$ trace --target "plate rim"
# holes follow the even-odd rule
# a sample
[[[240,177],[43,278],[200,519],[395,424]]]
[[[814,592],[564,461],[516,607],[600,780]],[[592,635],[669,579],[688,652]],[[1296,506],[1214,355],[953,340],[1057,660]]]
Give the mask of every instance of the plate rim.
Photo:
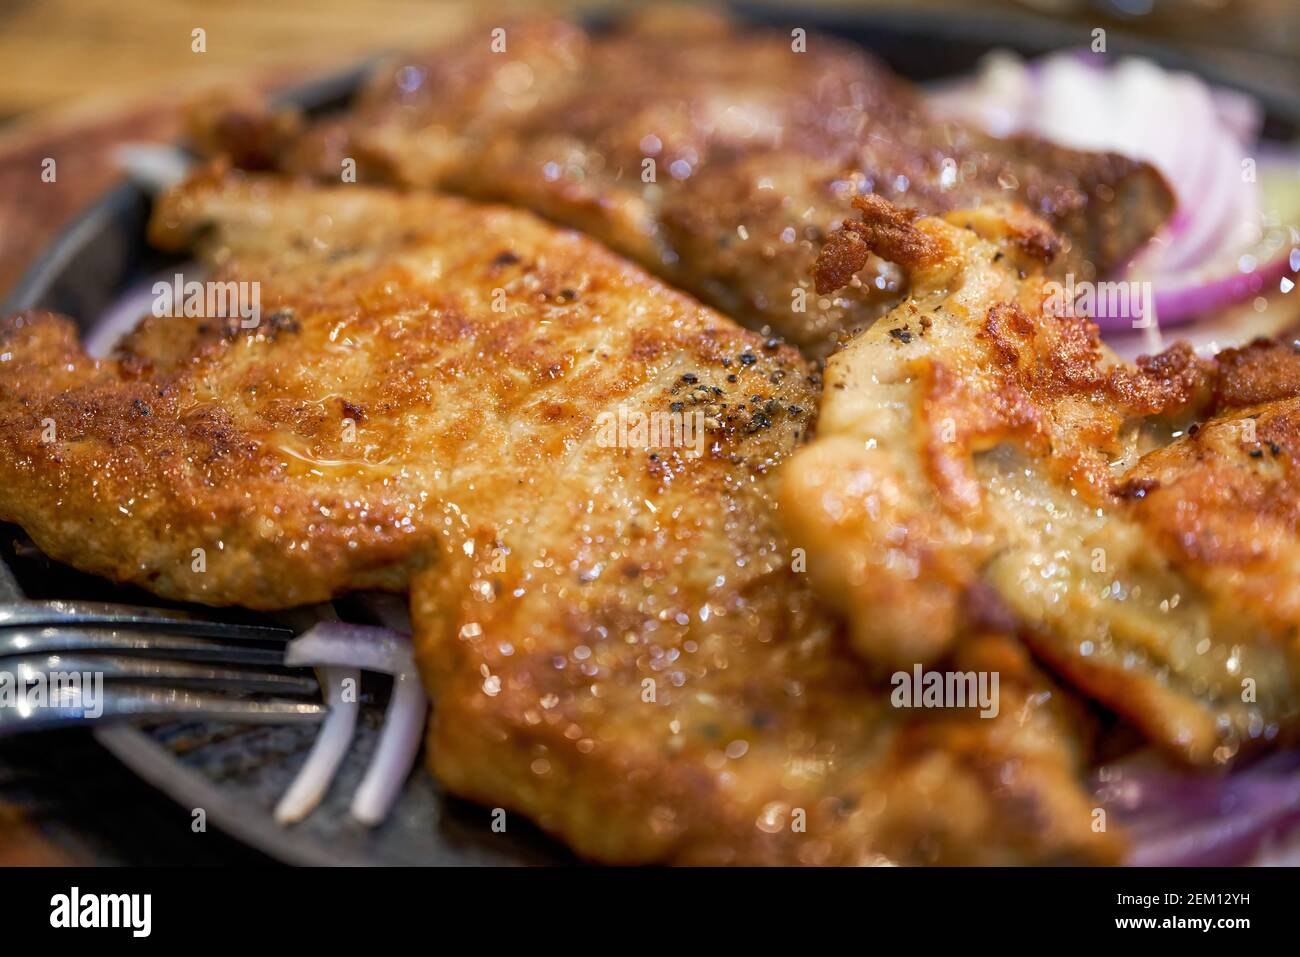
[[[187,765],[151,736],[134,724],[109,724],[92,728],[91,732],[98,743],[151,787],[181,806],[204,810],[207,818],[223,832],[249,847],[278,861],[295,866],[373,866],[377,863],[346,852],[326,853],[315,839],[306,837],[293,828],[276,825],[268,814],[245,814],[247,801],[228,793],[219,784]]]

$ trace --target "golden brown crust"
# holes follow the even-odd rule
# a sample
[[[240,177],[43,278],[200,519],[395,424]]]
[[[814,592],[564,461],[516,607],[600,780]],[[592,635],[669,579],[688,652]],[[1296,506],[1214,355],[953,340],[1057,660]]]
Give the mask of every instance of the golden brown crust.
[[[997,637],[970,647],[968,667],[1001,669],[999,717],[899,711],[844,648],[837,627],[820,611],[775,523],[774,474],[808,429],[816,394],[807,367],[794,351],[744,331],[589,241],[516,211],[352,186],[327,189],[211,169],[166,195],[157,206],[150,232],[169,249],[192,248],[217,281],[261,281],[262,321],[252,331],[222,317],[147,318],[107,361],[86,358],[67,320],[36,313],[0,325],[0,517],[20,522],[51,556],[173,597],[271,607],[323,599],[345,588],[412,588],[418,662],[435,702],[430,761],[451,792],[527,815],[592,859],[617,862],[778,863],[1113,861],[1120,846],[1116,836],[1091,833],[1091,804],[1081,786],[1086,722],[1014,644]],[[604,439],[601,414],[699,412],[704,440],[698,451]],[[193,566],[192,548],[206,548],[206,568]]]
[[[783,512],[792,541],[808,549],[811,575],[822,596],[848,616],[856,646],[866,658],[888,668],[941,659],[971,626],[990,588],[1019,623],[1026,641],[1072,683],[1126,716],[1170,750],[1194,762],[1223,762],[1300,722],[1300,602],[1294,597],[1298,492],[1292,469],[1300,369],[1293,346],[1263,342],[1204,360],[1183,344],[1131,366],[1118,362],[1100,342],[1095,325],[1059,310],[1023,242],[1026,226],[983,209],[916,221],[903,227],[947,250],[941,257],[898,255],[910,265],[911,298],[828,361],[818,437],[784,469]]]
[[[717,379],[710,440],[722,456],[758,455],[775,434],[793,442],[812,413],[803,370],[789,349],[772,349],[581,238],[553,232],[526,214],[475,207],[455,200],[356,190],[325,191],[210,171],[160,202],[152,234],[176,249],[201,236],[217,281],[261,281],[263,321],[255,330],[240,329],[238,318],[148,318],[109,361],[87,359],[66,320],[42,314],[13,317],[0,326],[7,366],[0,387],[0,440],[5,448],[0,515],[21,522],[48,553],[116,580],[133,581],[170,596],[265,607],[321,600],[346,587],[403,588],[412,570],[438,551],[440,468],[512,428],[521,461],[555,453],[588,429],[601,408],[643,388],[643,400],[667,411],[685,385],[672,382],[671,369]],[[437,416],[438,428],[411,430],[412,415]],[[470,377],[479,354],[497,357],[494,366]],[[194,572],[193,549],[204,549],[206,570]],[[492,309],[497,289],[513,310]],[[802,402],[783,401],[782,388],[803,394]],[[485,470],[503,453],[479,454]],[[102,528],[102,536],[87,541],[86,526]],[[440,280],[444,270],[459,278],[454,287]]]
[[[1128,510],[1180,568],[1207,591],[1248,608],[1272,622],[1277,638],[1294,648],[1300,628],[1300,595],[1294,583],[1300,566],[1300,477],[1296,469],[1296,452],[1300,447],[1300,391],[1293,388],[1291,396],[1218,414],[1184,438],[1144,457],[1122,480]],[[1245,391],[1253,391],[1258,383],[1245,383]]]
[[[847,285],[852,276],[866,266],[869,256],[874,253],[903,267],[917,266],[936,260],[942,253],[936,243],[924,233],[910,226],[919,214],[916,209],[896,206],[873,194],[855,196],[852,202],[854,208],[862,214],[860,220],[848,222],[832,234],[818,255],[813,271],[817,292],[823,295],[833,292]]]
[[[545,18],[505,24],[505,51],[493,52],[487,23],[435,52],[400,58],[369,83],[347,115],[327,121],[282,153],[281,168],[337,180],[341,157],[355,157],[363,176],[510,202],[586,232],[758,330],[769,330],[813,353],[826,354],[840,332],[865,327],[902,298],[897,271],[876,256],[865,280],[828,297],[811,287],[812,264],[839,223],[853,216],[852,197],[870,193],[933,213],[1014,199],[1044,218],[1067,240],[1057,258],[1060,269],[1087,276],[1122,264],[1172,212],[1173,194],[1150,165],[1109,154],[1084,153],[1025,139],[1002,141],[930,116],[919,92],[849,43],[811,33],[802,49],[786,31],[747,29],[716,17],[675,11],[652,22],[636,18],[597,33]],[[840,235],[832,254],[860,258],[851,231]],[[1046,255],[1049,232],[1023,235],[1036,255]]]
[[[1224,350],[1216,356],[1215,363],[1218,373],[1215,383],[1214,410],[1229,410],[1294,397],[1300,390],[1300,340],[1278,340],[1258,339],[1243,347]]]
[[[192,146],[203,155],[223,157],[242,169],[261,170],[276,168],[285,153],[303,133],[303,119],[297,111],[289,108],[272,108],[262,96],[254,90],[233,87],[205,93],[190,102],[185,114],[187,135]]]
[[[703,580],[714,566],[698,540],[689,543],[697,582],[666,572],[648,544],[629,543],[645,598],[629,605],[627,580],[574,582],[527,569],[531,549],[514,544],[506,571],[493,573],[485,560],[456,579],[432,573],[417,580],[413,601],[425,678],[439,703],[428,740],[435,772],[446,787],[488,805],[520,810],[588,858],[615,863],[790,864],[1114,862],[1122,846],[1116,835],[1091,832],[1091,802],[1079,783],[1088,746],[1080,739],[1083,717],[1031,664],[1022,647],[1002,637],[971,644],[954,668],[1000,672],[1000,714],[987,721],[965,711],[903,712],[890,708],[887,688],[873,684],[852,661],[796,576],[781,566],[717,590]],[[564,619],[547,591],[581,587],[584,616]],[[708,608],[707,623],[689,611]]]

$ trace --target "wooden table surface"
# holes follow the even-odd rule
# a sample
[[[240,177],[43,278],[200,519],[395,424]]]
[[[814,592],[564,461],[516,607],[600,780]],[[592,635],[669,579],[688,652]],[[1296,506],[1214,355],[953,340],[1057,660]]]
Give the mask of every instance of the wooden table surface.
[[[0,0],[0,290],[7,290],[44,245],[86,204],[119,177],[112,154],[122,142],[175,140],[183,103],[200,89],[234,80],[268,87],[332,70],[384,49],[425,44],[450,36],[483,15],[504,16],[530,8],[627,7],[633,4],[550,2],[389,0],[31,0]],[[153,835],[156,823],[178,809],[111,759],[82,731],[0,744],[0,864],[265,862],[260,856],[215,833],[199,859],[188,841],[183,852]],[[1271,70],[1293,70],[1300,89],[1300,4],[1295,0],[1158,0],[1147,30],[1209,56],[1251,61]],[[1039,0],[1025,6],[1062,10],[1086,8],[1069,0]],[[57,160],[57,181],[42,182],[40,164],[48,157]],[[204,30],[205,52],[192,49],[196,29]],[[944,6],[940,0],[913,0],[909,8]],[[796,20],[800,3],[780,5]]]

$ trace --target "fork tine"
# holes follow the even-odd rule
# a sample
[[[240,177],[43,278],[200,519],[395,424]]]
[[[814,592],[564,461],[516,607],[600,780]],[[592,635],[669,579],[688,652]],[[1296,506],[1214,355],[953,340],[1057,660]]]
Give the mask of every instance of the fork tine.
[[[281,698],[256,699],[232,697],[215,693],[142,686],[105,684],[94,701],[89,696],[67,695],[58,702],[34,709],[0,708],[0,737],[33,731],[114,721],[137,721],[153,719],[214,720],[247,723],[319,723],[329,711],[324,704]],[[87,707],[102,713],[86,715]]]
[[[22,601],[0,605],[0,628],[90,625],[164,629],[173,634],[233,639],[286,640],[294,636],[293,629],[277,625],[245,624],[213,621],[193,617],[185,612],[109,603],[59,600],[55,601]]]
[[[162,631],[101,629],[96,628],[32,627],[0,629],[0,659],[16,655],[47,654],[75,651],[96,651],[122,653],[143,652],[166,657],[250,664],[281,664],[283,660],[283,646],[261,647],[251,644],[225,644],[208,639],[177,635]]]
[[[167,660],[127,655],[60,654],[56,655],[33,655],[8,659],[5,663],[5,669],[18,676],[20,680],[29,681],[38,675],[54,672],[99,674],[107,681],[168,681],[176,685],[217,683],[224,692],[262,692],[266,693],[314,695],[318,693],[318,683],[311,677],[302,673],[233,667],[198,662]]]

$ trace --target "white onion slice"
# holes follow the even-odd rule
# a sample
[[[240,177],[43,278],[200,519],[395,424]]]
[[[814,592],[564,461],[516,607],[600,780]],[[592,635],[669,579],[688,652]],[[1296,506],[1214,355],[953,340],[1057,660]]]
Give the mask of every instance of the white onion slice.
[[[134,329],[147,316],[151,314],[154,297],[153,288],[156,282],[173,283],[175,275],[179,273],[189,280],[203,281],[206,273],[197,263],[187,262],[176,266],[165,273],[156,275],[132,285],[114,300],[93,324],[83,338],[83,344],[87,354],[94,358],[102,359],[110,356],[119,341]]]
[[[408,636],[388,628],[335,621],[319,623],[302,635],[294,639],[286,646],[285,663],[290,666],[312,666],[329,665],[350,666],[391,675],[415,672],[412,647]]]
[[[409,773],[418,752],[428,701],[418,679],[409,637],[396,630],[329,621],[318,624],[286,646],[285,663],[292,666],[318,666],[330,710],[298,775],[277,805],[274,818],[283,825],[300,821],[318,806],[346,755],[354,736],[359,710],[358,701],[344,699],[343,688],[349,680],[358,687],[361,669],[393,675],[394,684],[375,755],[354,797],[351,812],[362,823],[372,827],[383,821]],[[176,271],[194,278],[200,270],[192,263],[132,286],[102,314],[85,338],[84,348],[92,357],[103,358],[151,312],[156,281],[171,281]],[[150,192],[159,192],[183,180],[191,163],[183,152],[173,147],[129,144],[118,149],[116,159],[132,181]],[[385,606],[381,620],[394,621],[393,608]]]
[[[979,72],[973,80],[964,80],[935,87],[928,97],[930,106],[938,116],[972,120],[993,135],[1004,137],[1019,131],[1033,105],[1036,79],[1031,70],[1018,56],[1004,51],[995,51],[981,61]]]
[[[393,689],[375,754],[351,805],[354,818],[368,826],[378,825],[388,813],[414,763],[428,706],[428,700],[420,684],[409,636],[388,628],[332,622],[315,625],[303,635],[293,640],[286,649],[285,662],[290,665],[326,665],[350,667],[390,674],[394,679]]]
[[[320,680],[325,690],[329,712],[317,735],[311,751],[295,779],[276,807],[274,815],[277,822],[283,825],[299,822],[316,808],[331,784],[353,740],[359,709],[357,698],[346,700],[342,690],[349,679],[354,689],[359,687],[360,671],[355,668],[327,666],[320,669]]]
[[[351,808],[352,817],[365,825],[374,827],[384,820],[397,797],[418,753],[429,702],[415,673],[400,673],[394,676],[394,683],[381,734],[372,762],[355,794]]]
[[[1119,114],[1110,102],[1111,86],[1100,79],[1099,71],[1076,56],[1060,55],[1045,58],[1038,72],[1038,84],[1034,107],[1027,118],[1028,128],[1023,130],[1063,145],[1090,150],[1105,150],[1112,141],[1114,125]]]
[[[181,182],[185,178],[193,164],[192,157],[176,146],[148,143],[125,143],[113,151],[116,164],[134,184],[151,193],[161,192]]]

